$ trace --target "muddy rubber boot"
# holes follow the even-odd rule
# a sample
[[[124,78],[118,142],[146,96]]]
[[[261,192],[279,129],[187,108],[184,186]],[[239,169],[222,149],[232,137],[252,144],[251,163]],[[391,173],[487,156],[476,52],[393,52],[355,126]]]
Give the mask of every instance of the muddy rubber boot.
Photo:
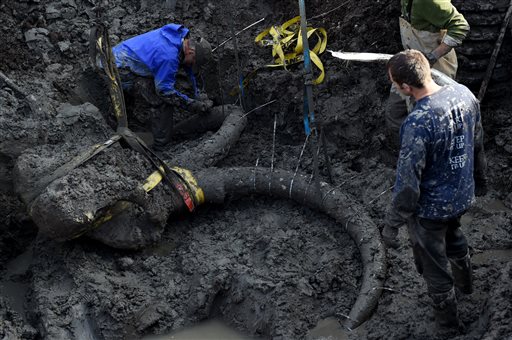
[[[173,110],[169,105],[163,104],[156,108],[151,108],[151,114],[152,118],[151,123],[151,128],[153,135],[153,144],[152,148],[156,151],[164,151],[169,142],[171,141],[173,125]]]
[[[460,258],[449,258],[454,278],[455,285],[462,293],[466,294],[470,294],[473,292],[472,281],[472,267],[470,259],[469,251],[464,257]]]
[[[433,302],[433,309],[438,332],[443,334],[454,333],[454,332],[465,333],[465,327],[459,318],[457,306],[457,301],[454,288],[453,287],[448,292],[435,294],[433,293],[428,293]]]

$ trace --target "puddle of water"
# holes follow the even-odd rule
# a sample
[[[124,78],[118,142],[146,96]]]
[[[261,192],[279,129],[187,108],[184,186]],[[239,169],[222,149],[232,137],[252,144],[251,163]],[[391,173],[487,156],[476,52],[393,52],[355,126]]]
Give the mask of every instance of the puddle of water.
[[[501,200],[497,199],[491,199],[482,203],[482,208],[490,212],[503,212],[512,213],[512,209],[509,209]],[[461,224],[464,225],[468,225],[472,222],[474,218],[471,214],[472,213],[465,213],[461,218]]]
[[[469,214],[464,214],[461,218],[461,225],[468,225],[472,222],[473,218],[474,217]]]
[[[25,295],[30,285],[24,283],[9,281],[2,281],[0,284],[0,295],[8,300],[12,309],[16,312],[25,320],[25,314],[23,305],[25,300]]]
[[[505,212],[512,213],[512,210],[505,206],[503,202],[501,200],[495,199],[491,199],[483,205],[484,207],[485,208],[491,211],[496,212]]]
[[[11,276],[22,275],[26,273],[32,261],[33,254],[32,253],[32,247],[29,247],[26,251],[11,261],[6,265],[6,275],[7,277]]]
[[[24,304],[25,300],[25,296],[29,288],[29,283],[19,282],[19,277],[26,274],[32,261],[32,247],[29,247],[26,251],[8,263],[6,266],[5,276],[0,281],[0,295],[9,301],[11,308],[21,316],[25,320]]]
[[[149,254],[163,257],[167,256],[173,252],[176,248],[176,244],[173,240],[168,242],[164,242],[158,243],[155,245],[146,249],[144,253]]]
[[[166,335],[151,336],[147,336],[141,339],[144,340],[195,340],[199,339],[204,340],[216,340],[220,339],[227,340],[256,340],[256,338],[244,335],[228,326],[219,320],[208,320],[210,321],[203,322],[197,325],[174,332]]]
[[[512,249],[507,249],[505,250],[489,250],[473,255],[471,259],[474,264],[478,265],[487,264],[493,261],[505,262],[512,261]]]
[[[332,317],[329,317],[318,322],[316,327],[310,330],[306,338],[308,340],[344,340],[348,339],[348,335],[344,330],[337,319]]]

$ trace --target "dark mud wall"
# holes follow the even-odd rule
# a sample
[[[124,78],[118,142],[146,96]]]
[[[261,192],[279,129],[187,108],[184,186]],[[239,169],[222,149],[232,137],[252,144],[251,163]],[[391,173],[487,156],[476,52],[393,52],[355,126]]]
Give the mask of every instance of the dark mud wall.
[[[0,80],[0,202],[5,209],[0,210],[0,267],[3,287],[11,283],[27,289],[20,294],[26,309],[13,302],[10,295],[0,297],[0,336],[14,338],[72,338],[75,333],[108,339],[137,337],[143,334],[164,333],[217,315],[247,334],[279,338],[304,338],[320,319],[333,315],[341,321],[355,299],[361,273],[357,250],[347,236],[325,217],[290,203],[268,199],[247,199],[202,209],[197,215],[168,224],[161,243],[140,252],[121,252],[81,239],[61,245],[38,237],[11,185],[13,161],[28,147],[69,143],[108,132],[73,129],[75,115],[59,108],[65,101],[77,105],[83,102],[84,73],[88,72],[88,31],[96,14],[92,10],[98,1],[39,1],[1,2],[0,41],[5,48],[0,51],[0,70],[23,90],[20,94]],[[382,65],[344,63],[325,54],[326,80],[314,89],[317,120],[326,133],[336,186],[355,197],[379,224],[390,198],[389,190],[394,180],[394,156],[384,141],[383,111],[389,87]],[[510,337],[510,269],[512,189],[511,96],[499,96],[482,103],[491,189],[464,218],[464,231],[468,236],[475,265],[475,294],[460,301],[462,319],[468,324],[469,334],[458,339],[493,339]],[[299,14],[296,1],[217,1],[178,1],[175,12],[165,9],[158,0],[132,1],[109,1],[105,11],[113,43],[172,21],[181,22],[204,35],[215,45],[231,36],[231,26],[236,32],[265,16],[265,22],[238,35],[238,52],[243,75],[271,61],[271,50],[253,45],[253,39],[264,27],[281,23]],[[247,85],[245,102],[247,111],[276,98],[275,103],[248,115],[249,123],[238,145],[220,165],[274,167],[311,174],[313,164],[309,146],[298,162],[305,139],[302,121],[302,74],[300,65],[284,70],[260,69]],[[372,319],[346,336],[352,339],[433,338],[429,304],[422,279],[415,273],[405,233],[399,235],[405,247],[390,251],[387,288]],[[397,24],[399,1],[347,1],[342,3],[330,1],[306,1],[311,25],[328,29],[328,49],[391,53],[401,50]],[[228,95],[238,80],[234,45],[230,42],[216,52],[220,65],[211,67],[204,86],[216,104],[237,102],[237,96]],[[320,174],[326,180],[326,164],[320,156]],[[16,272],[12,268],[23,259],[29,263]],[[176,146],[177,150],[188,147],[186,143]]]

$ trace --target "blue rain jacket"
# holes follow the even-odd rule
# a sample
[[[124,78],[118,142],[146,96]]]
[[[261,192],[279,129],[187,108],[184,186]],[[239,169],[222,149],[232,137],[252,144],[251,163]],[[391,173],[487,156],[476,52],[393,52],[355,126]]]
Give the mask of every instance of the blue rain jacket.
[[[402,125],[400,132],[401,147],[397,167],[397,173],[392,202],[393,210],[401,216],[413,215],[432,220],[443,220],[459,216],[467,210],[473,202],[475,185],[474,178],[475,154],[483,151],[483,139],[479,103],[472,93],[463,85],[457,84],[442,87],[438,92],[419,100]],[[479,164],[477,155],[477,167],[486,167],[486,164]],[[483,170],[475,169],[479,174]]]
[[[190,31],[183,26],[176,24],[169,24],[160,28],[134,37],[120,43],[112,48],[117,68],[128,68],[132,72],[140,76],[149,77],[153,77],[157,93],[164,96],[176,95],[187,102],[192,100],[184,94],[175,89],[176,77],[180,64],[179,58],[183,40]],[[191,68],[185,68],[192,82],[195,94],[197,96],[197,91],[196,82]],[[124,89],[128,89],[134,84],[128,83],[122,83]]]

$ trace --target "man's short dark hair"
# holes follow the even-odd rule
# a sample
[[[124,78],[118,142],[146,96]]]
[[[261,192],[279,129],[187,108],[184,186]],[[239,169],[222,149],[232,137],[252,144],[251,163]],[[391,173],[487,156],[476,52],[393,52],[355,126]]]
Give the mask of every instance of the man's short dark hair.
[[[387,63],[387,68],[395,82],[401,85],[405,83],[416,88],[423,88],[425,84],[425,81],[430,74],[430,67],[427,59],[422,53],[416,50],[409,49],[398,53],[391,57]]]

